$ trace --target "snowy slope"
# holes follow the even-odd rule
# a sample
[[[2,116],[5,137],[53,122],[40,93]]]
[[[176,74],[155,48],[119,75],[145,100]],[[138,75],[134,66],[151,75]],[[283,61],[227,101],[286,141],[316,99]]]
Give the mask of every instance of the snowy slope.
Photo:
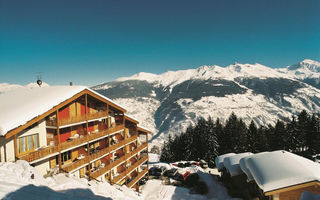
[[[226,188],[209,174],[199,167],[179,168],[178,170],[186,171],[187,170],[193,173],[198,173],[201,180],[205,182],[209,188],[209,192],[204,195],[190,194],[189,189],[182,187],[178,187],[170,185],[163,185],[161,180],[149,180],[145,185],[141,187],[142,192],[140,194],[124,186],[111,185],[107,182],[88,181],[85,179],[81,179],[63,174],[54,175],[53,177],[43,178],[37,170],[29,165],[26,161],[19,160],[15,163],[0,163],[0,199],[9,200],[31,199],[36,200],[41,200],[45,199],[50,200],[64,199],[71,200],[154,200],[162,199],[163,200],[182,200],[186,199],[203,200],[208,200],[219,199],[224,200],[231,199],[228,194]],[[154,159],[155,164],[151,164],[150,167],[154,165],[165,166],[169,169],[172,168],[176,168],[173,165],[164,163],[158,163],[158,159]],[[214,169],[210,171],[216,172]]]
[[[108,183],[103,183],[89,182],[85,179],[81,179],[74,177],[67,177],[63,174],[59,174],[53,177],[43,178],[37,170],[29,165],[26,161],[21,160],[16,163],[0,163],[0,199],[26,199],[41,200],[45,199],[50,200],[64,199],[73,200],[85,200],[89,199],[98,200],[142,200],[143,198],[138,196],[137,193],[125,187],[120,187],[118,189]]]
[[[214,119],[218,117],[223,121],[229,117],[232,112],[241,117],[248,123],[252,120],[261,125],[271,124],[275,123],[277,119],[289,119],[292,115],[300,112],[304,109],[310,112],[320,112],[320,91],[314,84],[310,84],[307,80],[299,78],[292,72],[301,68],[309,71],[308,77],[315,77],[319,68],[319,61],[304,60],[296,65],[300,66],[275,69],[259,64],[242,64],[236,63],[225,67],[221,67],[216,65],[210,66],[204,66],[194,69],[171,71],[159,75],[142,72],[133,76],[120,78],[112,82],[94,86],[93,89],[104,95],[109,97],[127,107],[129,113],[144,123],[142,124],[153,131],[153,137],[152,144],[162,144],[169,134],[178,134],[185,130],[189,124],[194,124],[199,117],[205,117],[212,116]]]

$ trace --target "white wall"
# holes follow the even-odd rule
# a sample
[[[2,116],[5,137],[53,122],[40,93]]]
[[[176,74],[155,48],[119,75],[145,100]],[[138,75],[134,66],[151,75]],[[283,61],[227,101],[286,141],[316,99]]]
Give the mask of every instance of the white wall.
[[[1,162],[10,162],[15,161],[14,148],[14,143],[13,138],[7,139],[4,138],[6,137],[0,137],[0,152]]]
[[[50,169],[49,163],[49,159],[46,159],[44,160],[34,164],[35,167],[41,174],[42,175],[48,174],[47,173]]]

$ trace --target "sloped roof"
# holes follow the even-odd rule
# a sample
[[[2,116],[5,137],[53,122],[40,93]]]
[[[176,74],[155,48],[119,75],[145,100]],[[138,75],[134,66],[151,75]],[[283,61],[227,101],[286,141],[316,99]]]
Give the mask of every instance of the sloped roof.
[[[261,154],[256,154],[251,156],[245,160],[246,165],[258,186],[265,192],[268,192],[296,185],[314,181],[320,181],[320,164],[310,160],[294,154],[284,151],[275,151]]]
[[[21,88],[4,93],[0,93],[0,136],[4,136],[10,131],[20,126],[25,124],[29,121],[38,116],[48,111],[61,103],[86,89],[98,95],[108,101],[113,103],[121,108],[124,108],[111,100],[88,88],[84,86],[48,86],[50,87],[26,88]]]

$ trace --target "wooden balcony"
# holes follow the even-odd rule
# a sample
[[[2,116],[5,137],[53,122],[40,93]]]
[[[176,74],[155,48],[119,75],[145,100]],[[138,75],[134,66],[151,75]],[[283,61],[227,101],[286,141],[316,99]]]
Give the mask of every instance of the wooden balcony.
[[[133,186],[144,176],[148,173],[148,168],[145,168],[143,171],[138,173],[138,176],[137,176],[132,180],[128,183],[127,182],[127,187],[131,188]]]
[[[138,153],[140,151],[148,146],[148,145],[149,144],[145,143],[139,146],[135,149],[127,154],[128,159],[129,158],[134,155]]]
[[[50,146],[48,147],[39,149],[35,151],[22,155],[18,156],[17,158],[22,160],[26,160],[27,162],[31,162],[47,156],[58,152],[58,146]]]
[[[87,120],[88,119],[89,120],[103,118],[103,117],[107,117],[108,115],[109,114],[105,111],[100,111],[100,112],[88,114]]]
[[[109,129],[87,135],[74,139],[65,142],[60,144],[61,151],[68,150],[66,149],[71,149],[79,145],[87,143],[89,141],[105,136],[117,131],[124,129],[124,125],[120,125],[113,128],[109,128]],[[58,146],[47,146],[49,147],[42,148],[33,152],[28,153],[24,155],[18,156],[18,159],[27,160],[25,161],[31,162],[45,157],[55,153],[59,152]],[[123,142],[119,145],[123,145],[126,143],[124,142]]]
[[[89,160],[92,161],[100,158],[121,147],[137,139],[137,136],[132,136],[132,137],[125,139],[119,142],[118,143],[102,149],[88,156],[84,159],[83,159],[73,162],[69,165],[63,168],[65,171],[69,172],[85,164],[83,160],[87,159],[87,163],[89,163]],[[127,156],[123,156],[125,160],[125,158]]]
[[[117,159],[113,162],[103,168],[101,168],[92,173],[91,176],[93,178],[97,178],[110,170],[116,166],[120,164],[126,160],[126,156],[124,155],[122,156],[121,157]]]
[[[80,167],[81,166],[85,165],[89,163],[89,158],[87,155],[85,158],[75,161],[74,161],[71,163],[67,165],[62,167],[64,171],[69,172],[70,172],[75,169]]]
[[[93,178],[97,178],[113,168],[114,167],[116,166],[127,159],[136,154],[143,149],[147,147],[148,144],[146,143],[133,150],[133,151],[126,154],[108,165],[103,168],[98,169],[98,170],[91,174],[92,179]],[[129,139],[127,139],[125,143],[118,144],[111,146],[113,147],[108,150],[110,150],[109,152],[118,148],[123,145],[128,143]],[[133,141],[134,139],[134,138],[130,140]]]
[[[109,114],[105,111],[100,111],[102,112],[92,113],[87,115],[87,119],[85,115],[75,116],[64,119],[60,119],[59,124],[59,126],[64,126],[70,124],[72,124],[80,122],[85,122],[86,120],[98,119],[103,117],[107,117],[108,115]],[[57,126],[56,120],[47,120],[46,123],[47,126]]]
[[[143,163],[148,160],[147,156],[144,156],[143,158],[139,160],[128,168],[121,173],[116,177],[111,180],[111,182],[116,184],[117,183],[124,178],[127,174],[128,173],[129,173],[133,170],[135,169]]]

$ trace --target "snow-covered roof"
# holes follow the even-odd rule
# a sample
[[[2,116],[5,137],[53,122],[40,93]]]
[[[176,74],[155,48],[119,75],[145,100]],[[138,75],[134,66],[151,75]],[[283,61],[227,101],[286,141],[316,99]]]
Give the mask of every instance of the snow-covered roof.
[[[308,182],[315,181],[320,181],[320,164],[310,160],[294,154],[284,151],[276,151],[272,152],[268,152],[260,154],[256,154],[251,156],[245,160],[245,164],[257,184],[264,192],[268,192],[279,189]]]
[[[145,130],[149,132],[151,132],[150,129],[147,128],[140,125],[137,126],[137,127]]]
[[[50,86],[48,87],[24,88],[17,89],[4,93],[0,94],[0,136],[3,136],[11,130],[16,128],[26,123],[32,119],[46,112],[59,104],[75,95],[80,92],[86,89],[122,108],[122,107],[111,100],[88,88],[84,86]]]
[[[249,168],[248,168],[246,164],[248,159],[253,156],[257,154],[253,154],[248,156],[247,156],[240,159],[240,166],[241,170],[245,173],[247,177],[247,181],[251,181],[254,180],[254,179],[251,173]],[[260,154],[269,153],[267,152],[260,152],[262,153],[257,153]]]
[[[139,122],[139,120],[132,116],[127,114],[125,114],[125,118],[126,117],[132,120]]]
[[[228,154],[224,154],[216,157],[215,162],[218,169],[220,171],[224,168],[224,164],[223,163],[225,158],[228,157],[235,155],[237,154],[234,153],[226,153]]]
[[[243,172],[240,167],[240,159],[249,156],[253,154],[249,152],[245,152],[247,153],[242,153],[227,157],[225,157],[223,163],[227,170],[230,174],[232,176],[236,176],[242,174]]]

